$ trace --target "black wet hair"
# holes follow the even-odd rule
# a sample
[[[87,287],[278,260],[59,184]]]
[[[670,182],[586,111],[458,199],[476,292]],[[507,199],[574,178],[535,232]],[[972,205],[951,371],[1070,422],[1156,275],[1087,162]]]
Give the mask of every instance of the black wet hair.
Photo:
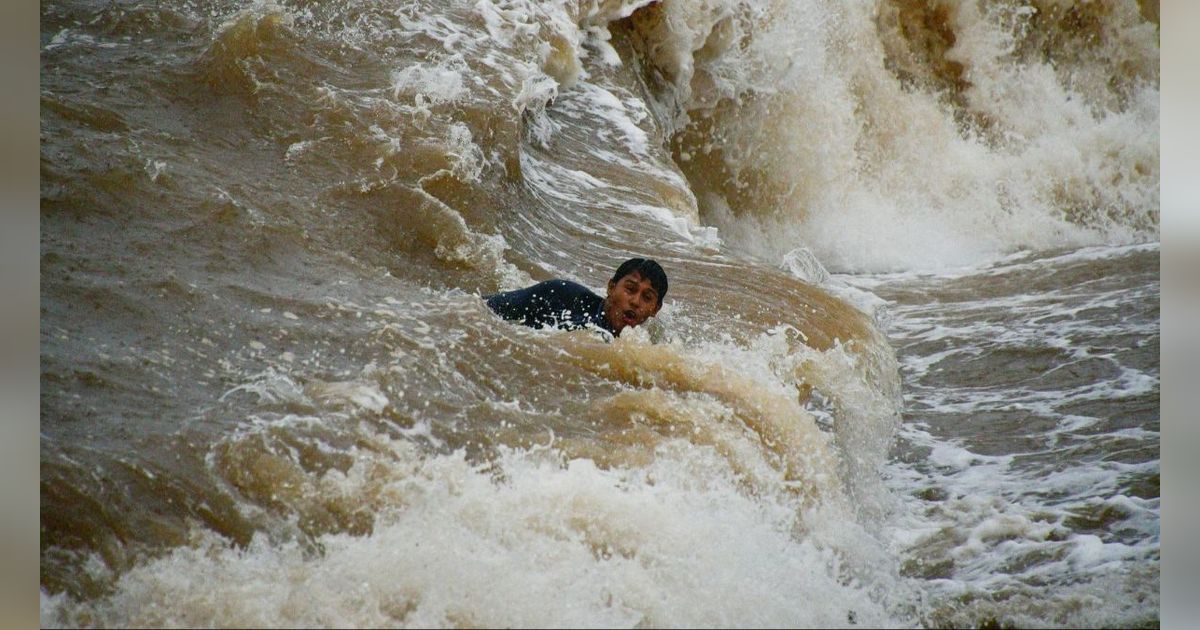
[[[666,274],[662,267],[653,259],[634,258],[626,261],[617,268],[610,282],[615,283],[633,272],[637,272],[645,279],[649,281],[658,295],[658,306],[661,306],[668,289],[668,282]]]

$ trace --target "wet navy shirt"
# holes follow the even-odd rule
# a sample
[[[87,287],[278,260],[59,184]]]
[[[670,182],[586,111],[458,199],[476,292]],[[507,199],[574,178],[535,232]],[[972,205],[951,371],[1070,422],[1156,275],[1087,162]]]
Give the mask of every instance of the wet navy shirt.
[[[491,309],[506,320],[518,321],[524,325],[536,328],[552,327],[562,329],[576,329],[594,325],[610,333],[615,334],[604,316],[603,309],[604,299],[578,283],[557,279],[540,282],[527,288],[495,294],[484,298]]]

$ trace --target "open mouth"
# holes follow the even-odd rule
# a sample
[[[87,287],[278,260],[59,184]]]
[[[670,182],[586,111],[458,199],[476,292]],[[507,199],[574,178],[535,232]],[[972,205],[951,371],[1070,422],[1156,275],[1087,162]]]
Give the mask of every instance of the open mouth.
[[[637,320],[636,313],[631,310],[625,310],[623,316],[624,322],[628,325],[634,324]]]

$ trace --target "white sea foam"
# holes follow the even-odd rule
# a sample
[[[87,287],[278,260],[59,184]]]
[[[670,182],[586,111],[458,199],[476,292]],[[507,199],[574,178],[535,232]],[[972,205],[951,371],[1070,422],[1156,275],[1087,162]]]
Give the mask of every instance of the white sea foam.
[[[465,63],[460,56],[446,58],[436,64],[415,64],[396,71],[392,74],[392,84],[395,98],[399,98],[403,94],[411,94],[423,100],[422,104],[439,105],[456,101],[467,92],[463,77]]]
[[[956,111],[937,90],[906,87],[884,60],[903,64],[903,37],[892,38],[878,8],[870,4],[779,3],[741,14],[729,3],[663,2],[661,12],[676,30],[652,52],[652,60],[675,84],[671,95],[702,118],[723,98],[741,106],[715,116],[716,133],[705,134],[700,152],[717,148],[730,174],[754,173],[758,192],[741,183],[701,197],[706,214],[741,247],[773,258],[800,245],[812,249],[830,269],[843,270],[936,269],[990,260],[1022,248],[1074,247],[1157,238],[1157,89],[1151,80],[1137,84],[1126,101],[1113,97],[1109,85],[1074,80],[1051,62],[1019,57],[1012,52],[1030,16],[964,1],[948,11],[955,44],[946,55],[964,68],[969,85],[959,112],[986,117],[992,127],[982,133],[956,120]],[[1132,2],[1113,2],[1109,16],[1113,40],[1129,44],[1129,51],[1108,47],[1098,54],[1130,59],[1128,68],[1151,73],[1157,51],[1153,25],[1142,23]],[[731,213],[721,212],[715,198],[734,188],[751,196]],[[692,177],[697,187],[711,187],[699,172]],[[739,40],[740,46],[713,46],[713,42]],[[706,41],[708,55],[696,53]]]
[[[649,116],[648,112],[639,100],[630,101],[637,107],[631,112],[625,103],[610,91],[596,86],[586,85],[580,89],[587,89],[587,99],[594,108],[593,112],[607,119],[620,131],[622,138],[622,145],[634,153],[640,155],[646,155],[649,147],[649,141],[646,133],[638,126],[637,122]],[[606,133],[604,129],[599,133]]]
[[[1110,340],[1131,334],[1150,341],[1158,336],[1158,321],[1144,316],[1146,300],[1156,300],[1157,285],[1108,284],[1094,277],[1089,282],[1026,293],[1021,283],[988,285],[990,290],[943,301],[906,296],[906,303],[893,305],[892,337],[902,350],[909,413],[921,418],[902,424],[899,441],[910,454],[887,465],[888,483],[908,508],[896,512],[888,531],[910,562],[939,567],[928,586],[947,597],[983,597],[1001,590],[1025,591],[1030,585],[1056,584],[1054,596],[1029,596],[1027,620],[1068,625],[1154,617],[1159,552],[1159,499],[1139,496],[1156,490],[1160,463],[1150,455],[1160,438],[1150,400],[1126,413],[1119,402],[1153,396],[1160,384],[1156,370],[1135,366],[1109,346]],[[1050,257],[1013,256],[994,265],[925,275],[909,273],[838,279],[881,292],[895,286],[931,291],[973,284],[982,278],[1023,279],[1033,272],[1043,277],[1112,258],[1145,256],[1156,244],[1088,249]],[[955,375],[955,361],[987,363],[986,355],[1054,357],[1046,369],[980,371],[973,380]],[[1009,600],[1005,605],[976,604],[970,614],[944,623],[969,624],[991,615],[1010,620],[1022,618]],[[994,418],[1007,424],[993,437],[983,418]],[[1071,612],[1080,600],[1098,608],[1084,616]],[[1139,316],[1119,315],[1137,303]],[[1142,425],[1123,429],[1109,427],[1136,421]],[[1076,365],[1083,367],[1082,378],[1068,372]],[[1145,479],[1149,487],[1130,484],[1133,479]]]
[[[718,249],[721,243],[716,228],[696,225],[686,217],[680,216],[668,208],[660,206],[653,206],[638,204],[632,204],[627,206],[630,211],[649,215],[687,242],[701,248],[710,249]]]
[[[83,605],[57,595],[42,598],[42,622],[48,625],[75,624],[86,616],[102,625],[409,626],[533,626],[537,625],[678,626],[707,625],[794,626],[894,625],[901,623],[851,580],[848,584],[829,548],[791,537],[797,513],[786,505],[744,495],[720,457],[706,449],[664,447],[656,464],[643,471],[601,470],[587,461],[558,462],[552,452],[511,452],[498,462],[502,477],[469,465],[460,455],[418,457],[403,443],[392,443],[395,465],[414,472],[386,488],[402,506],[379,515],[371,536],[325,535],[320,538],[321,554],[311,556],[295,543],[273,543],[260,534],[243,550],[199,531],[192,543],[125,573],[111,596]]]

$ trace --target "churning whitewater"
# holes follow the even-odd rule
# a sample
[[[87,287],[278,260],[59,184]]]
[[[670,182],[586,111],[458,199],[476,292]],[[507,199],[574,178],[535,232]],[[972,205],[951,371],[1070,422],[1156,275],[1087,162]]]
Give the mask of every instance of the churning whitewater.
[[[47,0],[41,3],[41,623],[46,626],[351,626],[1156,627],[1159,622],[1159,16],[1154,0],[853,0],[552,0],[284,0]],[[593,332],[533,330],[501,320],[479,298],[557,277],[602,290],[618,263],[635,256],[659,260],[672,286],[658,316],[610,341]]]

